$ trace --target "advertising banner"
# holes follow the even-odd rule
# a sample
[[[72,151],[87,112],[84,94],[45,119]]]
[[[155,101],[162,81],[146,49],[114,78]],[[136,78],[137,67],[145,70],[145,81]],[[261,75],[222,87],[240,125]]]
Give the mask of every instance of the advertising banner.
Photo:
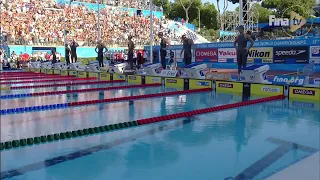
[[[273,48],[271,47],[267,47],[265,48],[251,48],[248,53],[248,59],[273,59]]]
[[[310,59],[310,62],[313,62],[315,64],[320,64],[320,46],[310,46],[310,57],[309,55]]]
[[[77,77],[82,78],[87,78],[87,72],[81,71],[80,71],[79,70],[78,75]]]
[[[231,75],[229,73],[221,72],[210,72],[206,73],[206,79],[215,80],[221,80],[226,81],[231,80]]]
[[[315,88],[297,87],[290,87],[290,91],[289,96],[290,99],[297,99],[305,101],[319,101],[320,97],[319,90],[319,88]]]
[[[303,76],[298,76],[282,75],[275,75],[273,79],[272,84],[281,85],[286,85],[299,86],[303,86],[305,82],[305,78],[307,77]]]
[[[218,50],[218,62],[236,62],[237,56],[236,49],[234,48],[221,48],[219,49]]]
[[[212,81],[208,80],[202,80],[190,79],[189,82],[189,88],[192,89],[197,89],[208,88],[212,88]]]
[[[110,81],[110,74],[105,72],[101,72],[99,75],[99,80],[108,81]]]
[[[196,49],[195,54],[195,60],[198,62],[217,62],[218,58],[218,49],[216,48],[214,49]]]
[[[275,47],[273,51],[274,55],[274,63],[285,63],[289,64],[304,63],[308,63],[309,51],[309,47],[305,46],[299,46],[295,47]]]
[[[216,91],[219,92],[224,92],[241,93],[242,95],[243,89],[243,84],[241,83],[234,82],[230,82],[216,81]]]
[[[251,84],[251,91],[250,89],[251,95],[257,95],[270,96],[274,96],[283,94],[284,90],[283,91],[283,86],[272,85],[260,84]]]
[[[121,74],[112,74],[112,80],[125,80],[126,76]]]
[[[88,74],[89,78],[99,78],[99,73],[97,72],[89,72],[89,76]]]
[[[60,70],[56,69],[54,69],[54,74],[56,74],[60,75]]]
[[[128,75],[128,83],[131,84],[142,84],[142,80],[141,76],[133,75]]]
[[[178,78],[165,78],[165,87],[174,88],[184,88],[184,79]]]
[[[160,77],[150,76],[146,76],[146,78],[145,83],[148,84],[155,84],[156,83],[161,84],[162,82],[162,78]]]
[[[63,76],[68,76],[69,74],[68,70],[61,70],[61,71],[60,75]]]
[[[70,70],[69,73],[70,76],[77,76],[77,73],[79,72]]]

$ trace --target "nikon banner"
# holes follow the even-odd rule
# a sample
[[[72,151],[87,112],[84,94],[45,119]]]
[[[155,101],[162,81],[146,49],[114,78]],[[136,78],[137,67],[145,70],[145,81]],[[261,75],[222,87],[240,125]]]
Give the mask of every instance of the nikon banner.
[[[273,48],[271,47],[266,47],[264,48],[251,48],[248,53],[248,59],[268,59],[272,60],[273,58]]]

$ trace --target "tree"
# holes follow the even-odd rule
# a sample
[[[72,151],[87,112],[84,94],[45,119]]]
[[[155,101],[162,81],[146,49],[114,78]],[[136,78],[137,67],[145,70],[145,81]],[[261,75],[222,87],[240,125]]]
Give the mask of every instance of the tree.
[[[170,4],[169,0],[153,0],[153,4],[159,7],[162,7],[163,8],[163,12],[165,16],[168,16],[171,10],[170,5]]]
[[[213,3],[205,2],[200,8],[200,14],[201,20],[200,24],[204,26],[209,29],[217,29],[218,27],[218,21],[217,17],[218,13],[216,9],[214,4]]]
[[[262,3],[262,7],[264,7],[273,10],[279,17],[283,17],[281,16],[288,18],[290,17],[290,12],[293,11],[306,18],[310,18],[310,17],[312,13],[312,7],[316,4],[316,0],[264,0]]]
[[[185,12],[186,16],[186,21],[188,24],[189,20],[189,16],[188,12],[190,8],[194,1],[192,0],[179,0],[179,1]],[[185,5],[187,2],[188,5],[187,6]]]

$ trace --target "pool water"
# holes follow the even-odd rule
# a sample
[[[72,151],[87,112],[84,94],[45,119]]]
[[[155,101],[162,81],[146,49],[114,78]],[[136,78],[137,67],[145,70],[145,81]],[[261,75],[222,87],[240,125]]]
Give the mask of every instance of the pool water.
[[[258,104],[180,119],[141,126],[67,140],[15,149],[1,151],[1,178],[17,180],[24,179],[40,180],[49,179],[68,180],[72,179],[113,180],[139,180],[144,179],[161,180],[165,179],[184,180],[222,180],[228,177],[235,177],[244,172],[251,175],[253,179],[263,179],[276,171],[311,154],[320,149],[320,118],[319,104],[281,100]],[[243,97],[236,95],[211,92],[203,92],[191,94],[161,97],[124,102],[110,103],[56,110],[7,115],[1,116],[1,142],[86,128],[153,117],[243,101]],[[162,87],[152,87],[148,88],[138,88],[109,91],[34,97],[1,100],[1,109],[78,101],[156,93],[175,90]],[[54,88],[39,88],[37,92],[54,90]],[[18,90],[22,93],[35,92],[32,90]],[[92,85],[84,88],[102,87],[103,85]],[[309,147],[310,151],[303,150],[303,146]],[[255,163],[254,171],[249,167]],[[112,87],[120,84],[107,84]],[[19,93],[16,90],[7,94]]]

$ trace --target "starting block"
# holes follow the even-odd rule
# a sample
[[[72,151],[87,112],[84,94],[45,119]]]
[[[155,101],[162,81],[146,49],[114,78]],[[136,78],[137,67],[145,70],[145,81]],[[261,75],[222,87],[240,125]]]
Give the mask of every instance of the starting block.
[[[68,69],[68,65],[66,63],[62,62],[59,62],[54,64],[54,69],[61,70],[67,70]]]
[[[183,77],[184,76],[188,78],[199,79],[206,79],[206,77],[204,71],[204,70],[208,68],[208,65],[206,64],[197,64],[193,63],[185,67],[182,71],[184,72],[184,73]],[[181,74],[183,74],[182,72]]]
[[[147,74],[145,75],[156,76],[160,76],[161,74],[162,65],[159,63],[155,63],[157,64],[150,64],[144,65],[144,69],[143,67],[145,73]]]
[[[123,74],[127,65],[127,63],[121,63],[119,64],[115,64],[113,69],[114,71],[114,73],[121,74]]]
[[[244,81],[246,82],[261,83],[268,83],[266,84],[270,83],[268,82],[266,73],[269,69],[269,65],[252,65],[247,67],[243,69],[242,70],[242,76],[244,77]]]
[[[82,65],[82,63],[80,62],[74,62],[76,63],[71,63],[69,67],[70,70],[77,71],[86,71],[86,66]]]
[[[41,64],[40,61],[36,61],[34,62],[30,62],[29,64],[29,68],[34,69],[40,69],[41,68]]]
[[[89,72],[100,72],[99,62],[97,61],[92,61],[88,64],[87,69]]]
[[[48,69],[52,69],[53,67],[53,65],[51,61],[47,61],[49,62],[45,62],[41,63],[41,68]]]

